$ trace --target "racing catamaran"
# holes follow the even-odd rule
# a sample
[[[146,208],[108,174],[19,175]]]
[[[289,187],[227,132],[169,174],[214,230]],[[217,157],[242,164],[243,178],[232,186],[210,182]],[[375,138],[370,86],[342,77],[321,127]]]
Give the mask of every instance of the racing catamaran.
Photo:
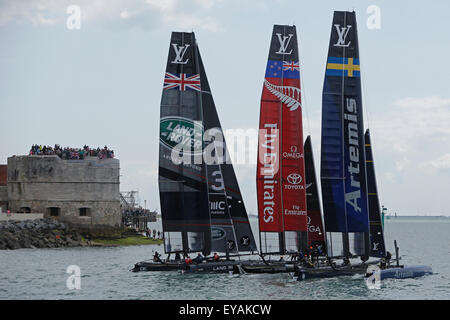
[[[228,151],[194,33],[172,32],[162,94],[160,111],[159,184],[162,221],[164,236],[164,250],[167,255],[176,254],[185,256],[200,252],[206,257],[212,252],[225,254],[227,259],[221,263],[204,263],[200,265],[190,266],[186,269],[210,270],[214,269],[228,271],[235,263],[229,257],[257,251],[256,243],[249,222],[245,207]],[[168,260],[163,263],[144,262],[136,264],[135,269],[144,270],[179,269],[185,262]]]
[[[325,265],[319,264],[312,268],[305,268],[298,264],[294,276],[297,280],[358,274],[365,274],[369,278],[374,272],[366,274],[369,266],[380,262],[381,270],[378,268],[377,274],[382,278],[395,277],[399,278],[420,276],[431,273],[431,268],[426,266],[417,266],[405,267],[399,265],[398,247],[395,242],[397,266],[391,267],[389,262],[390,256],[386,250],[377,190],[369,130],[364,134],[362,95],[361,91],[361,73],[355,12],[336,11],[334,13],[326,66],[322,100],[322,130],[321,153],[321,185],[327,248],[327,261]],[[380,260],[368,261],[370,257],[382,258]],[[340,259],[344,260],[341,266],[335,262]],[[360,258],[357,262],[350,262],[355,258]]]

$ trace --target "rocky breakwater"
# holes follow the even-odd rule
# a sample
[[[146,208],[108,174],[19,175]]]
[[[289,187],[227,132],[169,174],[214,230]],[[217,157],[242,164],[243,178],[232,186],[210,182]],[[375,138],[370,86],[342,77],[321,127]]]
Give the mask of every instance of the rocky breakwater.
[[[28,220],[22,221],[12,220],[0,222],[0,250],[10,249],[31,248],[46,248],[69,247],[85,246],[81,236],[77,231],[71,229],[64,223],[49,219],[40,219],[36,220]]]

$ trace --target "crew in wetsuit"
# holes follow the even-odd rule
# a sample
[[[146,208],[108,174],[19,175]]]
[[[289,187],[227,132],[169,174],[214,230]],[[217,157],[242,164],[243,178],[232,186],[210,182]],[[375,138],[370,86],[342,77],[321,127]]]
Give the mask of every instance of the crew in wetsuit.
[[[162,263],[161,258],[160,260],[160,255],[156,250],[155,253],[153,257],[153,262],[158,262]]]
[[[392,257],[391,253],[388,251],[387,250],[385,257],[381,258],[380,263],[380,267],[381,269],[385,269],[387,265],[388,266],[389,266],[391,257]]]
[[[392,257],[392,254],[388,251],[386,251],[386,256],[385,257],[388,263],[389,263]]]
[[[180,261],[181,259],[181,257],[179,253],[177,252],[175,255],[175,259],[173,260],[177,261]]]
[[[297,251],[296,253],[292,253],[291,256],[290,260],[293,261],[298,261],[298,258],[299,254]]]
[[[197,257],[194,259],[194,262],[197,264],[201,263],[203,260],[203,255],[202,257],[201,253],[198,253]]]
[[[311,261],[308,255],[306,253],[303,257],[302,262],[303,266],[304,266],[308,268],[314,268],[314,264]]]
[[[323,256],[324,254],[323,249],[322,251],[323,247],[322,244],[318,244],[317,247],[318,254],[319,256]]]

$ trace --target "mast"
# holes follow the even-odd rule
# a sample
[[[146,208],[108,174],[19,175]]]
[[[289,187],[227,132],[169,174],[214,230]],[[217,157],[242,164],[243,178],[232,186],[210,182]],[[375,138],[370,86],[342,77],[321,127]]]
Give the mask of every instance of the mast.
[[[386,257],[386,251],[380,205],[377,189],[376,179],[372,149],[369,129],[367,129],[365,133],[365,145],[366,165],[367,175],[368,197],[369,211],[370,233],[370,257]]]
[[[325,248],[325,231],[323,227],[322,216],[317,182],[312,148],[311,137],[308,135],[304,145],[305,170],[306,182],[307,207],[308,225],[308,245],[312,246],[316,244],[321,245]]]
[[[369,245],[368,236],[369,228],[364,139],[363,111],[362,107],[359,54],[356,19],[355,12],[334,11],[323,90],[322,115],[321,175],[325,229],[327,233],[330,256],[343,256],[347,258],[356,255],[361,256],[364,260],[368,258]],[[342,240],[338,239],[341,234]],[[334,250],[330,250],[331,245]]]
[[[258,145],[257,182],[257,189],[261,254],[281,254],[298,251],[306,247],[307,241],[306,193],[305,184],[301,103],[300,80],[300,73],[296,30],[295,26],[274,25],[272,36],[261,101],[260,122],[260,131]]]

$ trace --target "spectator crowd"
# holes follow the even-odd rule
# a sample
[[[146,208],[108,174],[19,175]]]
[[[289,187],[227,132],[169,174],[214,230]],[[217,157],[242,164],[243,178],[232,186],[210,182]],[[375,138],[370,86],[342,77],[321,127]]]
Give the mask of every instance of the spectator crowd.
[[[107,148],[107,146],[101,149],[99,147],[92,149],[86,145],[82,148],[70,148],[68,147],[62,148],[56,143],[54,147],[38,145],[37,144],[32,146],[30,150],[29,155],[55,155],[59,156],[62,160],[82,160],[89,156],[90,157],[97,157],[100,159],[110,158],[114,158],[114,151]]]

